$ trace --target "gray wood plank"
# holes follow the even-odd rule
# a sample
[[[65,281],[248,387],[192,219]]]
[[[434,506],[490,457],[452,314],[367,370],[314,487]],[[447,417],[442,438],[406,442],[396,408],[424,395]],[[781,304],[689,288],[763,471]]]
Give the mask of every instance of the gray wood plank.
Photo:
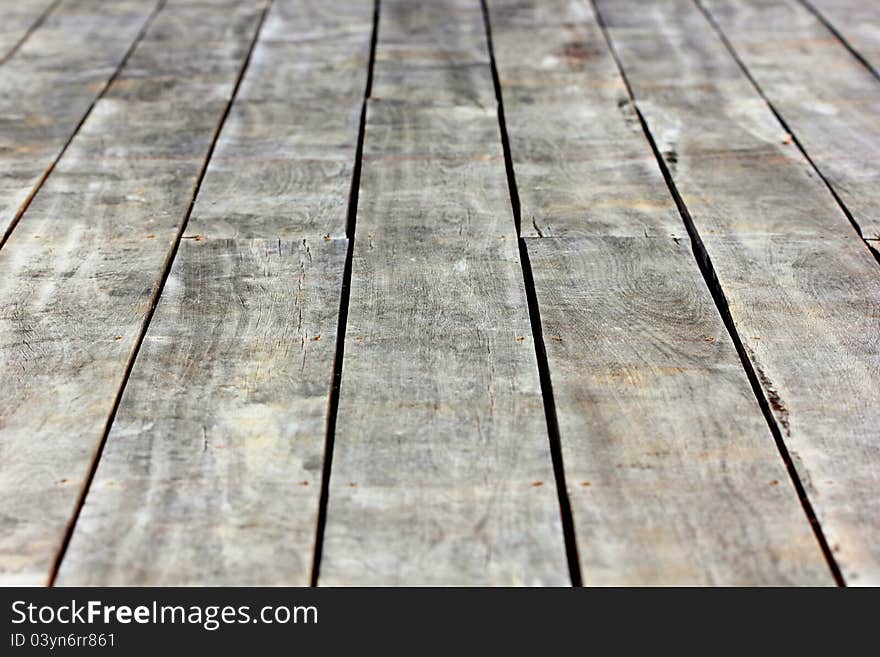
[[[58,4],[59,0],[16,0],[12,2],[4,3],[0,11],[2,18],[0,22],[0,63],[4,63],[23,43],[31,33],[45,18],[52,9]]]
[[[848,52],[818,18],[796,0],[748,0],[744,2],[729,2],[725,0],[705,0],[702,4],[718,25],[769,101],[781,116],[852,215],[866,239],[880,239],[880,166],[876,162],[880,149],[880,81]]]
[[[344,237],[349,196],[366,78],[353,82],[350,96],[300,100],[293,91],[288,101],[242,102],[234,104],[214,154],[187,232],[193,236],[297,239],[306,236]],[[367,58],[361,62],[366,71]]]
[[[445,0],[429,3],[381,2],[373,92],[368,111],[340,398],[319,584],[325,585],[500,584],[568,584],[569,577],[536,360],[503,163],[488,54],[478,1]],[[478,65],[461,74],[459,62],[475,56]]]
[[[377,48],[372,95],[377,99],[424,100],[433,104],[446,100],[454,104],[469,104],[495,108],[495,96],[488,56],[481,5],[471,0],[444,0],[428,3],[414,3],[407,0],[388,0],[382,4],[379,26],[380,43]]]
[[[250,64],[217,146],[187,231],[192,236],[298,239],[307,236],[345,237],[349,195],[370,52],[374,6],[373,0],[352,0],[327,6],[325,2],[284,0],[274,2],[253,53]]]
[[[158,5],[156,0],[124,0],[108,3],[97,0],[71,0],[55,9],[0,70],[0,236],[6,236],[85,115],[113,75],[141,29]]]
[[[222,4],[180,0],[169,2],[136,49],[117,83],[96,106],[0,254],[0,380],[0,424],[3,436],[0,446],[0,495],[6,501],[0,525],[0,580],[4,583],[45,584],[88,475],[132,353],[192,195],[195,184],[261,16],[264,3],[227,1]],[[213,67],[202,74],[192,70],[199,53],[210,51]],[[179,77],[173,86],[161,82],[170,74]]]
[[[504,110],[526,231],[567,235],[556,239],[526,237],[540,312],[584,583],[588,585],[697,585],[834,584],[736,352],[692,254],[687,233],[631,105],[614,59],[592,14],[577,14],[582,4],[571,0],[536,2],[493,0],[490,5],[493,47],[501,80]]]
[[[533,237],[610,235],[625,236],[686,236],[686,232],[670,198],[657,165],[648,147],[625,87],[588,5],[577,1],[561,0],[545,3],[493,0],[489,3],[496,64],[503,92],[505,116],[521,206],[523,236]]]
[[[875,450],[880,414],[876,401],[880,393],[880,335],[876,302],[880,295],[876,262],[805,159],[788,141],[775,117],[746,78],[698,8],[691,2],[668,0],[645,7],[632,1],[597,1],[638,103],[705,245],[734,320],[835,559],[848,584],[880,583],[880,518],[874,495],[880,482],[880,457]]]
[[[184,239],[135,365],[57,581],[61,585],[308,585],[321,481],[328,397],[332,381],[338,307],[346,240]]]
[[[262,30],[244,79],[217,142],[178,253],[124,393],[98,469],[58,577],[58,584],[309,585],[320,494],[330,388],[332,384],[340,294],[347,247],[345,223],[368,65],[371,29],[351,30],[358,38],[333,39],[334,51],[308,35],[320,31],[317,19],[331,28],[343,18],[348,29],[359,19],[369,29],[373,19],[372,3],[338,3],[335,14],[310,15],[290,27],[307,31],[302,41],[286,41],[300,53],[292,60],[289,51],[266,48]],[[345,72],[332,92],[319,99],[307,82],[326,66],[327,55],[342,62],[360,56],[361,76]],[[247,83],[249,79],[269,80],[273,73],[290,84],[287,97],[255,98],[262,86]],[[276,24],[297,1],[275,0],[264,25]]]
[[[371,99],[368,105],[359,207],[358,228],[365,234],[412,236],[457,235],[489,238],[514,236],[514,228],[496,108],[469,104],[451,106],[441,102],[437,105],[394,99]]]
[[[563,454],[585,585],[833,585],[833,580],[730,339],[696,265],[688,243],[667,238],[597,237],[587,238],[526,239],[534,275],[559,422]]]
[[[875,72],[880,72],[880,6],[875,2],[860,0],[804,0],[805,5],[815,10],[868,64]]]
[[[536,362],[515,239],[370,237],[357,233],[342,382],[320,580],[321,585],[564,585],[569,582]]]

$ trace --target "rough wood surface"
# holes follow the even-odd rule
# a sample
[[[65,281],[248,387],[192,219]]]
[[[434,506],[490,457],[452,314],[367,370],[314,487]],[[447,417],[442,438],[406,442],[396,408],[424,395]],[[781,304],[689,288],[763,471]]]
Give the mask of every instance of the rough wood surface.
[[[559,422],[567,478],[585,585],[830,585],[834,583],[734,348],[695,263],[688,243],[666,238],[588,238],[527,239],[539,303]]]
[[[369,238],[358,229],[329,501],[320,583],[324,585],[416,585],[568,584],[568,575],[536,363],[515,240],[438,237],[429,239]]]
[[[180,1],[167,4],[133,54],[120,79],[94,109],[0,254],[0,417],[3,439],[0,443],[0,496],[5,500],[0,525],[0,582],[36,585],[47,581],[109,418],[133,348],[193,192],[193,188],[256,29],[264,3],[228,1],[223,4]],[[198,73],[196,60],[203,54],[212,58],[211,72]]]
[[[804,0],[804,4],[813,8],[876,72],[880,72],[880,5],[872,0]]]
[[[880,81],[844,48],[835,36],[807,9],[796,0],[701,0],[767,98],[795,135],[819,170],[838,195],[867,239],[880,239],[880,165],[876,159],[880,148]]]
[[[568,237],[526,238],[540,311],[584,582],[588,585],[707,584],[833,584],[832,579],[738,357],[693,256],[686,231],[653,154],[630,105],[622,78],[593,15],[575,13],[582,3],[562,0],[553,3],[494,0],[490,5],[493,46],[501,80],[504,109],[526,230]],[[556,9],[542,22],[533,15],[550,4]],[[540,52],[521,47],[533,39]]]
[[[488,0],[489,34],[481,0],[0,0],[0,584],[307,584],[315,574],[320,585],[673,584],[830,584],[880,584],[880,431],[880,271],[825,182],[826,178],[875,246],[878,131],[877,3],[839,0]],[[681,196],[682,218],[663,177],[667,171]],[[378,50],[371,49],[377,6]]]
[[[646,7],[633,1],[597,1],[640,108],[705,245],[734,320],[818,519],[845,580],[852,585],[880,583],[880,517],[875,497],[880,481],[880,458],[876,449],[880,416],[880,323],[877,302],[880,294],[877,263],[804,158],[788,140],[777,120],[746,78],[698,8],[691,2],[668,0]]]
[[[114,73],[139,32],[157,5],[157,0],[125,0],[109,3],[98,0],[72,0],[57,7],[0,69],[0,237],[7,235],[25,206],[93,103]]]
[[[431,3],[382,2],[374,73],[376,84],[369,106],[340,399],[320,581],[324,585],[357,584],[567,584],[569,579],[536,360],[505,174],[481,10],[478,1],[445,0]]]
[[[346,240],[211,240],[184,239],[128,383],[98,469],[57,580],[60,585],[307,585],[311,566],[323,457],[328,395],[331,386],[339,296]]]
[[[452,104],[467,104],[495,108],[495,98],[481,6],[472,0],[442,0],[438,2],[423,3],[406,0],[386,0],[381,6],[379,28],[380,46],[377,50],[372,94],[375,99],[395,98],[408,101],[423,100],[431,104],[447,101]]]
[[[506,123],[521,206],[522,234],[529,237],[578,236],[686,236],[686,231],[673,205],[621,79],[588,4],[575,0],[557,0],[541,3],[510,0],[490,0],[489,5],[496,63],[502,88]]]
[[[24,42],[34,29],[41,23],[57,4],[60,0],[11,0],[0,5],[0,12],[2,12],[2,22],[0,22],[0,63],[4,63]]]
[[[305,30],[304,40],[283,42],[300,53],[293,59],[260,36],[238,95],[220,134],[181,245],[124,394],[98,470],[59,575],[59,584],[308,585],[311,572],[343,270],[346,254],[345,223],[367,71],[373,12],[371,2],[336,5],[338,14],[323,14],[290,25],[286,37]],[[318,98],[306,83],[327,65],[327,55],[338,61],[360,58],[361,76],[346,71],[332,91]],[[254,99],[261,86],[247,81],[268,78],[273,73],[290,84],[288,98]],[[265,23],[275,25],[298,2],[275,1]],[[351,39],[334,39],[339,24],[351,29],[358,20],[363,24]],[[336,45],[333,53],[309,36],[316,31]]]
[[[359,207],[358,230],[365,235],[428,237],[436,235],[490,238],[504,237],[513,238],[515,234],[496,109],[469,104],[456,105],[411,103],[401,99],[371,99],[368,103]]]

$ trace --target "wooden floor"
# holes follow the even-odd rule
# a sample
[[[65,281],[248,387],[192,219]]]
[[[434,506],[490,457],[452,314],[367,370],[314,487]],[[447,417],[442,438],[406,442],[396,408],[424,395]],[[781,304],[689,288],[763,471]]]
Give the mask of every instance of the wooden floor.
[[[15,585],[880,585],[880,2],[860,0],[196,0],[0,0],[0,584]]]

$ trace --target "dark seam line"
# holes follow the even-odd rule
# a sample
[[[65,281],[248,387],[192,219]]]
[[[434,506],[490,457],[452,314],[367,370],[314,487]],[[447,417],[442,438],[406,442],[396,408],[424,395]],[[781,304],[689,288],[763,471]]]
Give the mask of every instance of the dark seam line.
[[[167,0],[159,0],[156,6],[144,23],[130,46],[123,56],[114,72],[91,103],[86,111],[59,152],[39,179],[22,205],[17,212],[5,233],[0,241],[0,250],[6,244],[12,233],[38,193],[61,159],[74,139],[77,135],[99,101],[104,98],[107,92],[127,63],[130,57],[159,13],[164,7]]]
[[[332,384],[328,406],[328,414],[321,484],[310,585],[314,588],[318,585],[327,517],[329,497],[329,490],[339,404],[346,332],[349,308],[355,234],[366,122],[367,102],[371,95],[379,22],[380,0],[374,0],[373,26],[368,64],[366,85],[362,104],[358,137],[349,198],[348,214],[346,224],[346,235],[348,240],[341,291]]]
[[[572,586],[579,587],[583,586],[573,515],[565,475],[560,433],[550,373],[533,274],[525,240],[521,237],[521,206],[514,171],[504,112],[501,86],[494,53],[490,17],[486,0],[481,0],[494,87],[496,96],[499,125],[511,202],[531,326],[532,331],[548,434],[549,445],[557,494],[569,573]]]
[[[644,135],[648,141],[688,232],[695,258],[720,315],[733,341],[760,408],[764,416],[808,520],[837,586],[846,586],[838,565],[834,557],[783,439],[781,431],[734,323],[727,300],[707,251],[689,212],[681,197],[644,117],[637,106],[631,86],[595,0],[590,0],[600,28],[626,87],[629,98],[639,119]]]
[[[45,22],[48,17],[60,4],[61,0],[56,0],[50,4],[30,26],[24,34],[0,60],[0,65],[4,64],[15,55],[35,31]]]
[[[850,223],[871,254],[880,262],[880,256],[871,248],[863,234],[861,228],[850,211],[831,184],[807,152],[801,141],[787,123],[780,113],[766,95],[757,81],[752,75],[723,31],[709,11],[705,8],[700,0],[694,0],[695,4],[705,17],[719,37],[739,67],[766,104],[785,131],[791,136],[793,141],[814,171],[823,182]]]
[[[850,53],[853,56],[876,78],[880,81],[880,72],[854,47],[849,42],[834,26],[812,3],[807,0],[800,0],[801,4],[807,8],[835,37]]]
[[[224,124],[227,119],[250,61],[260,32],[265,21],[266,15],[273,0],[268,0],[261,14],[253,37],[227,104],[213,134],[211,143],[195,183],[190,201],[178,230],[175,241],[164,262],[161,280],[154,290],[150,306],[145,317],[125,369],[123,377],[101,439],[75,509],[51,572],[48,586],[53,587],[99,465],[107,440],[144,339],[154,315],[170,272],[212,156]]]

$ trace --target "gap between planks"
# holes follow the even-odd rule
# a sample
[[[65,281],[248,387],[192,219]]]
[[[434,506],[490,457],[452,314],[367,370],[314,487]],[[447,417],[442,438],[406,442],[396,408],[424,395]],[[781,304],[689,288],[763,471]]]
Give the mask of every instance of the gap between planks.
[[[596,19],[626,87],[627,94],[634,108],[643,132],[651,147],[655,158],[678,209],[691,241],[693,253],[720,315],[735,346],[756,398],[775,441],[777,448],[799,497],[800,502],[836,584],[841,587],[846,586],[840,569],[830,547],[785,443],[778,423],[772,412],[769,401],[763,390],[753,365],[747,354],[732,317],[724,292],[719,283],[715,270],[696,227],[659,150],[649,127],[636,103],[631,85],[613,43],[599,8],[594,0],[590,0]]]
[[[480,0],[483,16],[493,82],[497,103],[498,119],[517,241],[538,368],[552,462],[558,499],[570,579],[573,587],[583,586],[573,514],[566,481],[560,434],[549,364],[544,341],[540,312],[531,265],[525,242],[521,235],[521,205],[513,165],[504,111],[501,87],[495,57],[492,38],[491,21],[486,0]]]
[[[329,489],[340,396],[345,341],[350,299],[355,233],[366,124],[367,101],[371,96],[381,0],[374,0],[373,22],[368,63],[367,77],[361,110],[359,128],[346,225],[347,248],[343,271],[331,389],[330,393],[323,466],[310,583],[310,587],[317,587],[320,574],[320,569],[329,498]]]
[[[36,30],[45,22],[48,17],[60,4],[61,0],[54,0],[45,8],[31,25],[27,29],[20,39],[16,42],[8,52],[0,58],[0,65],[5,64],[8,60],[14,56]]]
[[[740,69],[760,96],[785,131],[791,136],[792,140],[816,174],[822,181],[856,232],[875,259],[880,265],[880,253],[864,235],[861,228],[852,213],[838,194],[828,179],[819,168],[795,132],[770,100],[757,80],[749,70],[729,39],[711,13],[705,6],[701,0],[692,0],[711,26]],[[852,53],[876,75],[872,67],[858,56],[856,52],[849,48]],[[838,40],[847,45],[843,40],[830,26],[826,24]]]
[[[95,97],[55,157],[43,173],[13,218],[4,234],[0,238],[0,249],[2,249],[37,195],[91,114],[97,103],[102,100],[128,62],[132,54],[166,4],[168,0],[158,0],[157,4],[149,15],[120,61],[111,75],[106,81],[100,91]],[[25,43],[23,39],[17,47]]]
[[[55,561],[51,569],[48,586],[53,587],[60,568],[92,484],[125,389],[166,283],[204,178],[223,126],[227,119],[240,87],[273,0],[268,0],[263,8],[243,62],[236,78],[234,86],[223,112],[215,128],[208,151],[200,169],[185,213],[176,235],[174,244],[163,264],[161,279],[150,301],[150,305],[134,344],[110,413],[93,460]],[[167,0],[160,0],[160,4],[139,35],[141,37],[153,19],[164,5]],[[136,46],[137,40],[126,55],[126,60]],[[124,59],[114,75],[114,78],[124,64]],[[104,91],[113,83],[111,78]]]

